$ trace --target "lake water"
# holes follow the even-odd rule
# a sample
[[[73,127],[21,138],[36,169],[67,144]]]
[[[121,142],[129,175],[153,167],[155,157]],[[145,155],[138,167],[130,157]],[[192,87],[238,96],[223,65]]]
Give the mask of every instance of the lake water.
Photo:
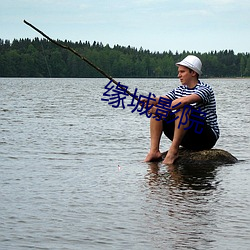
[[[105,79],[13,79],[1,78],[0,83],[0,198],[0,249],[61,249],[165,249],[249,249],[250,245],[250,113],[250,79],[208,79],[204,81],[212,86],[216,95],[218,116],[221,132],[221,136],[215,147],[229,151],[240,160],[237,164],[230,165],[198,167],[194,165],[183,168],[175,166],[170,168],[160,163],[154,164],[142,163],[149,149],[149,119],[136,112],[132,113],[130,107],[116,109],[101,100],[105,85],[110,81]],[[178,79],[117,79],[129,87],[131,93],[137,87],[139,95],[151,92],[160,95],[179,85]],[[170,143],[166,138],[161,145],[162,151],[168,150]],[[131,103],[131,97],[126,97],[125,104]]]

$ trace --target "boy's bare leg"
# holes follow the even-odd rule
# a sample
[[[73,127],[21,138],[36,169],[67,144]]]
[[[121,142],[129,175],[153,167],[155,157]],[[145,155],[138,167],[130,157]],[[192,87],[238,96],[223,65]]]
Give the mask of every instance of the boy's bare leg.
[[[160,141],[163,129],[163,125],[161,120],[159,121],[158,121],[154,118],[151,117],[150,120],[150,150],[144,161],[144,162],[148,162],[162,158],[161,157],[161,153],[159,149]]]
[[[182,121],[183,123],[187,122],[188,123],[184,124],[181,123],[179,128],[178,128],[181,117],[183,110],[184,109],[180,109],[180,110],[177,114],[176,112],[176,116],[179,116],[179,118],[175,120],[175,126],[173,139],[172,143],[164,160],[163,163],[169,165],[173,164],[176,159],[178,158],[179,148],[180,145],[183,138],[187,131],[183,129],[186,128],[189,126],[189,118],[190,112],[185,115],[187,116],[184,116]]]

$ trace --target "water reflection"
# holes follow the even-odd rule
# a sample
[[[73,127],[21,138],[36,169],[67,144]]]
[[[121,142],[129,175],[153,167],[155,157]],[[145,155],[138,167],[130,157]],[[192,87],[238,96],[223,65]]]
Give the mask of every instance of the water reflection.
[[[218,182],[216,182],[216,166],[210,166],[198,167],[194,165],[184,166],[166,166],[159,163],[150,163],[146,177],[149,189],[149,193],[147,199],[148,203],[155,203],[154,209],[147,214],[151,218],[150,227],[155,228],[163,227],[168,235],[168,241],[171,238],[172,245],[169,249],[192,247],[192,249],[200,249],[201,246],[209,247],[214,241],[212,236],[215,232],[217,211],[213,208],[212,204],[217,200],[217,190]],[[156,243],[165,241],[159,234]],[[157,215],[153,220],[151,215],[153,214]],[[155,235],[152,240],[156,239]],[[152,225],[152,220],[154,221]]]
[[[149,162],[149,167],[147,176],[146,176],[148,180],[150,185],[156,185],[157,183],[160,185],[163,183],[171,185],[173,189],[173,187],[181,189],[206,190],[215,189],[218,183],[215,182],[216,170],[217,166],[210,165],[198,166],[194,165],[176,166],[177,165],[165,166],[158,162]]]

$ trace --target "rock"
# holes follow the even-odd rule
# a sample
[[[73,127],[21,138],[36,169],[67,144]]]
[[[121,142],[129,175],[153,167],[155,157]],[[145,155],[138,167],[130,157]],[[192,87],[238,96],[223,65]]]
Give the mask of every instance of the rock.
[[[211,165],[215,166],[225,164],[232,164],[238,162],[237,158],[233,156],[233,155],[226,151],[221,149],[214,149],[198,151],[183,149],[185,148],[181,148],[179,151],[179,158],[173,163],[176,165],[189,165],[193,164],[198,165]],[[166,151],[162,156],[164,160],[167,153]]]

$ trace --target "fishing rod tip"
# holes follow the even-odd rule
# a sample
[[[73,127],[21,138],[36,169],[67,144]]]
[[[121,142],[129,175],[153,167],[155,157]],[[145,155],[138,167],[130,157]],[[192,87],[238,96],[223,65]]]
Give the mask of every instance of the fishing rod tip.
[[[29,22],[24,19],[23,21],[25,24],[29,24]]]

